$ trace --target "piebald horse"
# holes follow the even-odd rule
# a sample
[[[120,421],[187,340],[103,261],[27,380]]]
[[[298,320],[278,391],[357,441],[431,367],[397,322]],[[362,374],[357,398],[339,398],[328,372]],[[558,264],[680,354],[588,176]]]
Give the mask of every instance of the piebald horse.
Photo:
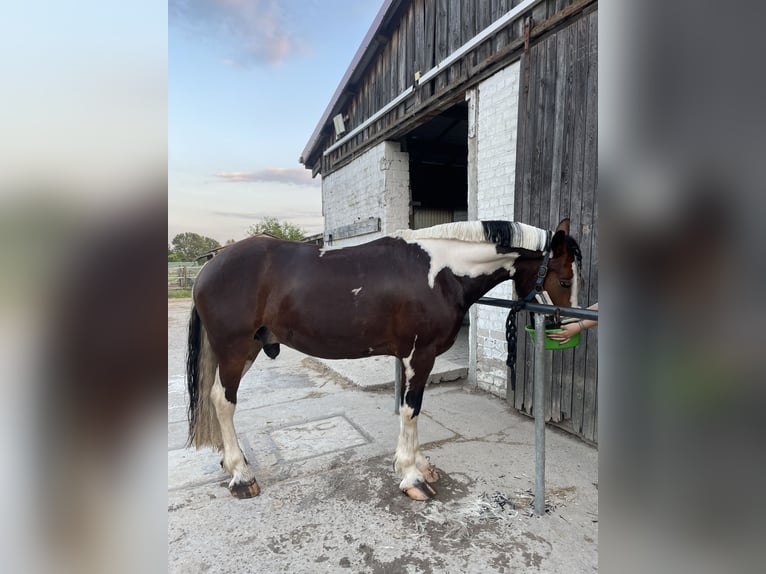
[[[424,500],[436,494],[431,484],[439,480],[437,471],[420,452],[417,426],[424,390],[436,357],[452,347],[468,308],[497,284],[513,278],[517,293],[524,294],[542,286],[556,306],[576,306],[581,255],[578,245],[569,234],[569,219],[563,220],[554,233],[518,222],[484,221],[450,223],[420,230],[403,230],[359,246],[328,250],[311,245],[264,236],[250,237],[225,248],[203,266],[194,285],[188,341],[187,382],[189,397],[189,443],[197,447],[210,446],[223,452],[222,466],[231,476],[228,489],[238,498],[258,496],[260,489],[238,443],[233,423],[239,383],[262,349],[272,360],[278,355],[280,343],[306,354],[327,359],[344,359],[388,355],[400,358],[403,386],[400,413],[400,431],[394,466],[401,479],[399,488],[413,499]]]

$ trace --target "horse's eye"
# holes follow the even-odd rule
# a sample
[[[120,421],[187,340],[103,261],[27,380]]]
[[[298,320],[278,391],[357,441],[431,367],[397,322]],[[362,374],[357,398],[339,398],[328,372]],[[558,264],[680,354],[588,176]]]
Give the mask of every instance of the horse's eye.
[[[572,281],[570,280],[560,280],[559,282],[562,288],[571,288],[572,284]]]

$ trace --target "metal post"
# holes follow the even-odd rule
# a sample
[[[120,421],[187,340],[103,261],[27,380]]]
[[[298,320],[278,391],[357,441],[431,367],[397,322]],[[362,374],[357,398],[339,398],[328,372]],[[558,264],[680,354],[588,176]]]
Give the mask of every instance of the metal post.
[[[573,317],[598,321],[598,311],[587,309],[554,306],[528,302],[524,302],[519,309],[535,312],[535,361],[533,411],[535,419],[536,473],[534,510],[539,516],[545,513],[545,440],[544,401],[545,387],[544,374],[545,348],[544,315],[556,312],[563,316]],[[518,307],[518,303],[502,299],[483,297],[477,303],[486,305],[507,308]]]
[[[395,393],[395,400],[394,413],[398,415],[400,412],[400,404],[402,389],[402,374],[401,361],[398,357],[394,357],[395,373],[395,384],[394,389]]]
[[[544,324],[545,316],[540,313],[535,313],[535,360],[533,406],[535,425],[535,452],[536,456],[535,465],[535,487],[534,510],[537,515],[543,515],[545,511],[545,424],[544,393],[545,389],[544,372],[545,351],[544,350],[545,328]]]

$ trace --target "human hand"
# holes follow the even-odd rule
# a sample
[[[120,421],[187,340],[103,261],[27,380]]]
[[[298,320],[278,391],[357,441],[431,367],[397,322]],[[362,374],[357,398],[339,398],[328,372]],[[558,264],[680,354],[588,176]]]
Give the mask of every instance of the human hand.
[[[547,337],[560,343],[567,343],[571,338],[582,330],[580,322],[575,322],[562,325],[561,330],[562,331],[547,333]]]

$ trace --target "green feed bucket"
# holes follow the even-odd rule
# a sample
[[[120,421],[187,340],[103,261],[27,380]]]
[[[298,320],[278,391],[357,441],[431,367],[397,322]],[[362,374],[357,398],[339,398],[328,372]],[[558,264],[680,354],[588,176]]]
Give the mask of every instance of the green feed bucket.
[[[566,342],[562,343],[546,336],[544,340],[544,348],[547,350],[557,350],[569,348],[576,346],[580,343],[582,333],[578,332]],[[536,335],[534,326],[526,325],[525,329],[534,343]],[[546,334],[551,333],[558,332],[562,329],[546,329]]]

